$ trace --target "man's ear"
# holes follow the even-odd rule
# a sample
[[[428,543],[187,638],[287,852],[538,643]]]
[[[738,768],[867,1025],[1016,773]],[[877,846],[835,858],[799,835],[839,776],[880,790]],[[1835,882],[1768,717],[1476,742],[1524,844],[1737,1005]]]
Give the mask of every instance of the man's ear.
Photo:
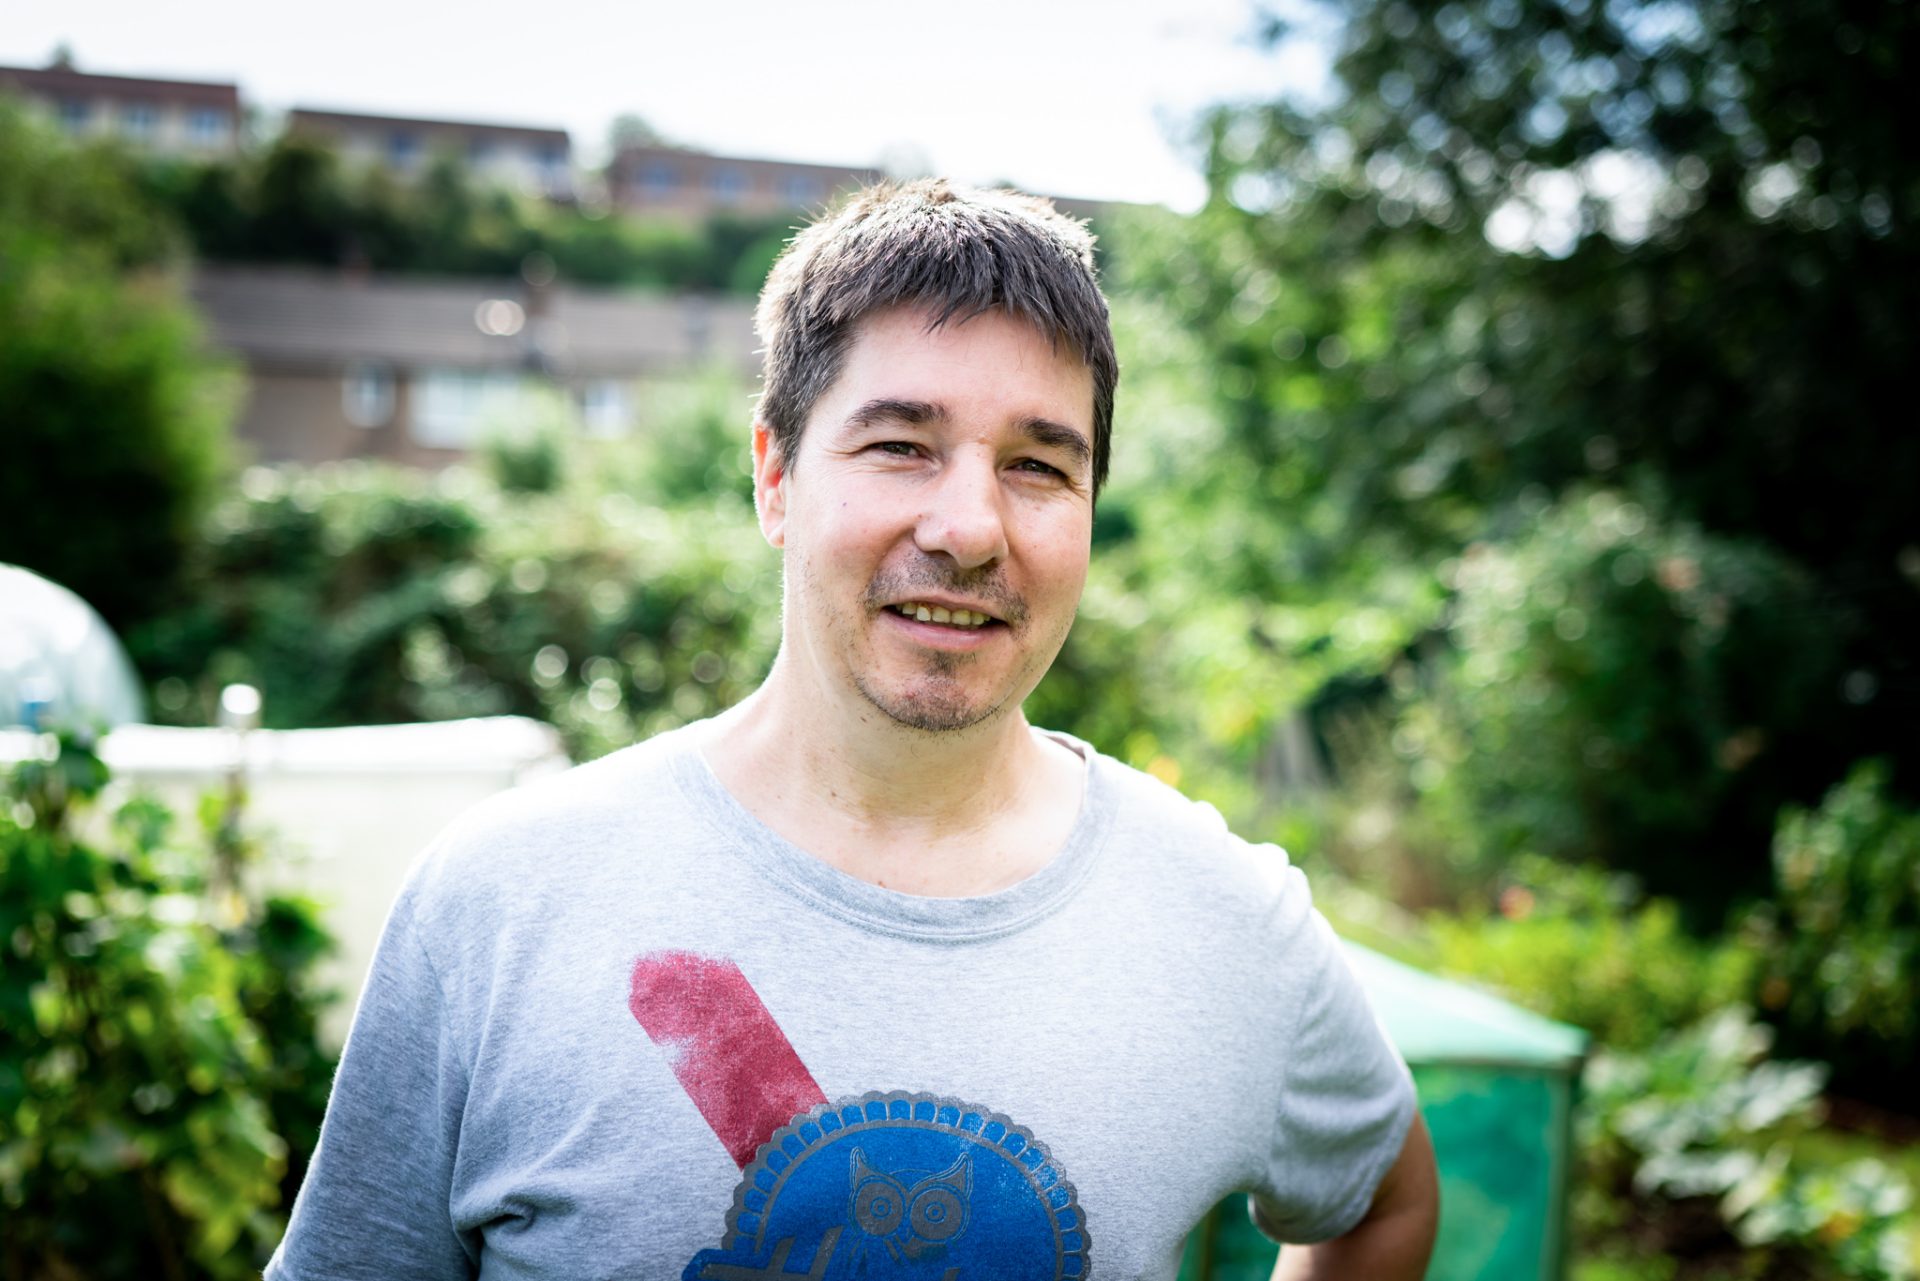
[[[764,422],[754,421],[752,432],[753,472],[755,503],[760,528],[768,543],[777,548],[784,548],[785,492],[786,468],[780,448],[769,427]]]

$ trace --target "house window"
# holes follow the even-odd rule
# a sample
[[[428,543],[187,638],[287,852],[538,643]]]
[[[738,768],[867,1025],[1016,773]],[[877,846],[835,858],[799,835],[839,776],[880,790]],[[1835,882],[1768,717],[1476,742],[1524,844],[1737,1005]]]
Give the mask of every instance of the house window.
[[[128,138],[142,141],[150,139],[155,132],[156,120],[156,111],[151,105],[143,103],[133,103],[122,108],[120,119],[121,132]]]
[[[410,167],[419,156],[421,147],[420,140],[416,135],[406,132],[395,132],[388,137],[388,155],[390,163],[397,168],[404,169]]]
[[[811,176],[796,174],[783,176],[780,183],[781,196],[784,202],[793,207],[806,207],[818,203],[824,195],[819,181]]]
[[[474,170],[484,169],[493,162],[496,152],[493,142],[485,139],[473,139],[467,145],[467,165]]]
[[[680,185],[680,176],[678,167],[670,162],[656,160],[648,162],[642,167],[637,184],[646,196],[660,198],[671,195]]]
[[[396,395],[396,383],[391,366],[374,362],[356,362],[348,365],[343,377],[342,390],[342,409],[348,421],[359,428],[374,428],[384,426],[392,420]]]
[[[568,162],[565,150],[557,146],[533,146],[528,149],[528,157],[532,164],[533,182],[538,189],[551,193],[564,192],[568,185]]]
[[[629,385],[621,379],[596,379],[586,383],[582,391],[582,420],[587,435],[599,438],[612,438],[626,435],[632,427],[633,411]]]
[[[228,114],[219,110],[208,108],[199,108],[191,112],[188,119],[188,133],[190,141],[196,145],[207,146],[219,145],[226,141],[230,122]]]
[[[91,118],[91,104],[83,100],[66,99],[59,102],[58,115],[61,126],[70,133],[79,133],[85,130]]]
[[[412,438],[427,447],[457,449],[476,445],[483,431],[503,424],[522,402],[525,385],[522,376],[511,371],[441,368],[424,371],[414,383],[411,418]]]
[[[725,205],[739,204],[747,192],[748,180],[744,171],[734,166],[722,166],[712,171],[709,177],[710,190],[718,203]]]

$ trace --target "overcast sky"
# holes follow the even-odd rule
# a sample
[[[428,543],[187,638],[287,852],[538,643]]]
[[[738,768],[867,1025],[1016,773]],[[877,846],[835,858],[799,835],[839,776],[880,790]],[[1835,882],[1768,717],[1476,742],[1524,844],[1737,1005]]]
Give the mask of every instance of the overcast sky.
[[[930,169],[970,181],[1006,180],[1054,194],[1195,206],[1202,190],[1183,126],[1207,103],[1272,95],[1318,78],[1317,59],[1304,48],[1276,58],[1249,42],[1252,0],[975,0],[931,6],[892,0],[744,0],[723,4],[551,0],[509,7],[388,0],[330,0],[316,4],[264,4],[257,0],[182,0],[0,0],[0,64],[38,67],[65,41],[82,71],[238,81],[245,102],[272,112],[295,105],[564,127],[586,163],[600,161],[610,121],[625,111],[639,114],[672,141],[734,154],[864,165],[901,153],[922,155]]]

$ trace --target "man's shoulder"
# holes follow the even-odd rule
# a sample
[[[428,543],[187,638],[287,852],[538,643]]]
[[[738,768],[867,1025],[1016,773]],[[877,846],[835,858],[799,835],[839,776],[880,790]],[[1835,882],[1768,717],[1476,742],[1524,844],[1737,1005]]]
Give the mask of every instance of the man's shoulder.
[[[1174,872],[1208,892],[1251,896],[1264,900],[1297,885],[1299,875],[1285,851],[1275,844],[1247,840],[1234,831],[1213,803],[1187,795],[1169,781],[1110,756],[1095,753],[1093,765],[1101,802],[1114,814],[1113,843],[1163,873]]]
[[[489,797],[456,817],[417,859],[408,879],[415,894],[428,902],[454,894],[468,898],[492,884],[520,891],[573,874],[580,866],[604,862],[610,850],[632,847],[637,832],[659,835],[678,796],[676,776],[685,750],[684,731],[673,731]]]

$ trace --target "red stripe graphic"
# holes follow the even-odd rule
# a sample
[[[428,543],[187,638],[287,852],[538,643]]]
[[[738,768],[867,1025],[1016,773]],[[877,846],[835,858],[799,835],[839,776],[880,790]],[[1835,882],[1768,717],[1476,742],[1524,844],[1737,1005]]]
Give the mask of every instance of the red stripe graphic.
[[[641,955],[632,970],[629,1004],[632,1014],[667,1057],[680,1083],[737,1164],[743,1168],[753,1160],[758,1147],[799,1112],[825,1102],[825,1096],[745,976],[731,960],[681,951],[660,951]]]

